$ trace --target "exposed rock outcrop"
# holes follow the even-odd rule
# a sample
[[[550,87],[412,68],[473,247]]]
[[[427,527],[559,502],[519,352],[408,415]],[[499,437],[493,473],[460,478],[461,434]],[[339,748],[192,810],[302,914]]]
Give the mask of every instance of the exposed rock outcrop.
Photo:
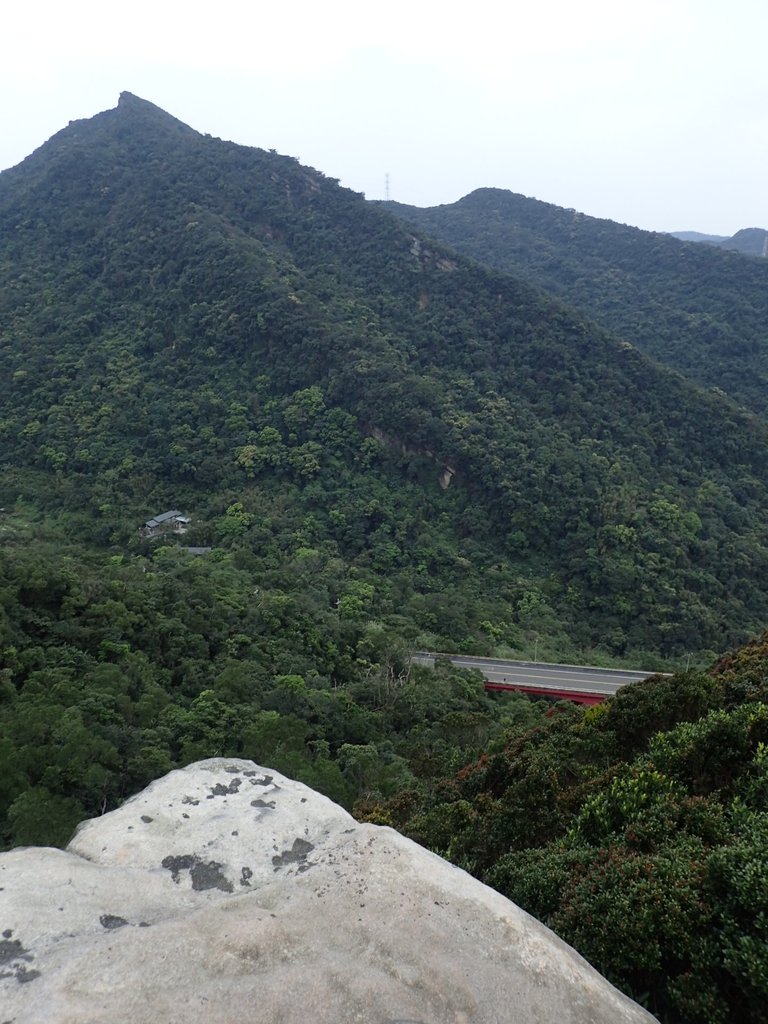
[[[390,829],[359,824],[335,804],[304,786],[243,760],[212,759],[169,774],[111,813],[82,825],[66,851],[23,848],[0,856],[0,1017],[14,1024],[90,1024],[125,1021],[135,1024],[304,1024],[516,1024],[640,1024],[654,1019],[618,992],[556,936],[503,897]]]
[[[373,425],[367,428],[370,436],[388,448],[398,451],[407,456],[424,456],[430,459],[440,467],[439,480],[440,487],[444,490],[448,488],[457,473],[457,468],[449,463],[444,463],[437,457],[433,451],[427,448],[414,448],[401,439],[377,426]]]

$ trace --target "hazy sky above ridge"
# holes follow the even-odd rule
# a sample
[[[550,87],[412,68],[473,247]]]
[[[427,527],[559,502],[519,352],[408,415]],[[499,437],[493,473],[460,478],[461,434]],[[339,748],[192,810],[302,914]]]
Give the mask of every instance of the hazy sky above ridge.
[[[397,0],[373,5],[345,0],[275,2],[144,0],[119,5],[89,0],[31,2],[4,10],[0,55],[0,169],[16,164],[67,123],[115,106],[123,89],[153,102],[200,132],[293,155],[372,199],[384,198],[387,173],[391,199],[421,206],[452,202],[481,186],[504,188],[596,216],[655,230],[692,230],[727,235],[747,226],[768,227],[765,179],[768,172],[768,5],[762,0],[643,0],[642,4],[608,0],[538,0],[538,4],[479,0],[467,5]]]

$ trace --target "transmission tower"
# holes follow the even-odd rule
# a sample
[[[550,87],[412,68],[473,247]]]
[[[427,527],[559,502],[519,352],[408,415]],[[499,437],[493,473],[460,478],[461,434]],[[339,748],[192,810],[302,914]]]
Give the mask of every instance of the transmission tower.
[[[388,172],[385,175],[385,201],[390,202],[390,176]]]

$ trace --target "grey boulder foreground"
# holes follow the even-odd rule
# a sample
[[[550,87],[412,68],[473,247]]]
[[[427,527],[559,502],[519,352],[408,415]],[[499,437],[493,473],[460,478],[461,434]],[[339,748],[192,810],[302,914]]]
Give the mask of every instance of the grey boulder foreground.
[[[0,855],[0,1020],[17,1024],[196,1024],[559,1024],[638,1024],[656,1019],[617,991],[564,942],[504,897],[390,829],[358,823],[341,808],[305,786],[246,760],[211,759],[168,774],[113,812],[83,824],[66,850],[24,848]]]

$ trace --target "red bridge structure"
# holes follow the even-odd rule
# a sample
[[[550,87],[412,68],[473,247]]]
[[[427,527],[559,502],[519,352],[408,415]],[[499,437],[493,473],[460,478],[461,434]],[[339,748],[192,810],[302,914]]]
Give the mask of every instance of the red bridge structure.
[[[558,700],[568,700],[575,703],[586,705],[594,705],[602,702],[612,694],[562,689],[558,689],[547,686],[535,686],[512,683],[502,683],[486,680],[484,685],[485,691],[509,691],[518,692],[534,696],[543,696]]]
[[[561,665],[537,662],[514,661],[463,655],[417,652],[411,658],[416,664],[433,665],[437,659],[445,658],[457,667],[478,671],[483,675],[486,691],[514,691],[533,696],[543,696],[558,700],[566,700],[585,705],[595,705],[613,695],[623,686],[644,680],[655,673],[641,670],[609,669],[590,666]]]

